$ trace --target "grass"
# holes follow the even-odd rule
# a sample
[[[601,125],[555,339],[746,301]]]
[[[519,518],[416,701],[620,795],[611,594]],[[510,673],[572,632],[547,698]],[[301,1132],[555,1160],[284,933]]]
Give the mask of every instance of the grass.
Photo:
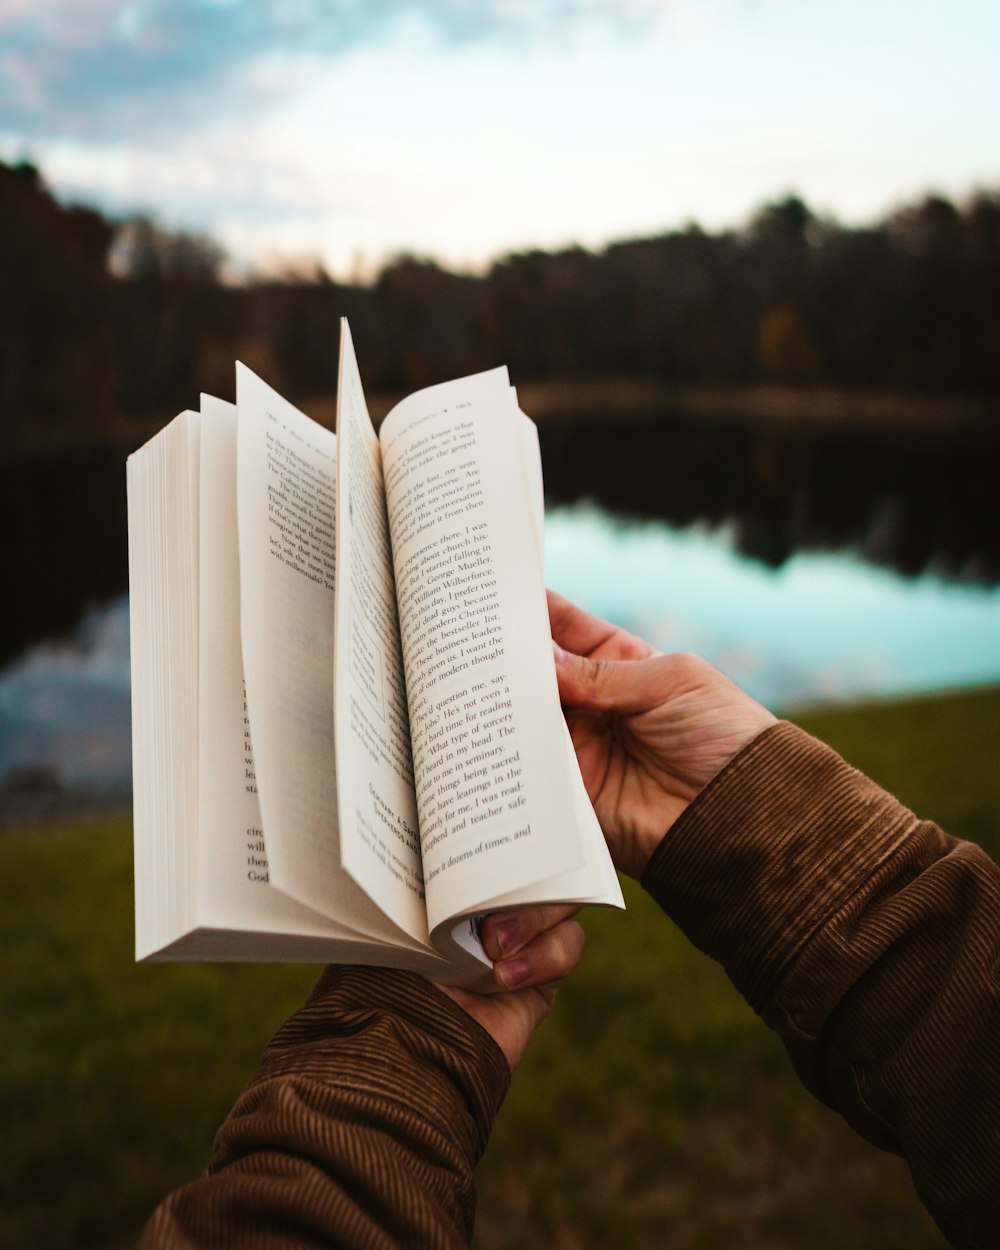
[[[0,913],[0,977],[4,986],[5,1055],[0,1068],[0,1245],[15,1247],[112,1247],[133,1245],[141,1221],[168,1188],[202,1168],[214,1129],[253,1067],[274,1026],[297,1005],[314,975],[313,969],[239,966],[135,966],[132,953],[131,830],[125,820],[105,826],[51,829],[4,837],[0,850],[6,904]]]
[[[588,954],[520,1069],[481,1168],[477,1247],[678,1247],[684,1250],[873,1250],[889,1245],[938,1250],[944,1245],[912,1193],[904,1164],[867,1146],[796,1083],[781,1047],[731,989],[720,970],[692,949],[637,889],[630,889],[626,916],[590,914]],[[83,1250],[129,1246],[162,1193],[202,1169],[214,1129],[252,1070],[265,1040],[302,998],[315,976],[313,968],[253,966],[135,966],[132,961],[130,828],[125,819],[94,826],[9,833],[0,840],[0,866],[7,900],[0,914],[0,973],[4,988],[5,1041],[0,1081],[0,1246]],[[1000,854],[1000,774],[993,754],[1000,732],[1000,689],[941,698],[811,714],[798,719],[919,812]]]

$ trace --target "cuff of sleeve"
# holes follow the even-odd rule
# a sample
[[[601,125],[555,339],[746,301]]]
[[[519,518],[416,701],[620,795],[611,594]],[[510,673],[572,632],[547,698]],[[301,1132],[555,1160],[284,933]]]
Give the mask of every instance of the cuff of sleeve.
[[[463,1149],[472,1161],[481,1157],[497,1112],[509,1087],[510,1071],[502,1052],[488,1033],[436,987],[416,974],[384,968],[330,966],[324,971],[303,1008],[286,1022],[267,1048],[254,1084],[280,1076],[299,1076],[397,1102],[417,1118],[431,1123],[452,1138],[459,1132]]]
[[[829,748],[787,722],[777,722],[746,746],[691,803],[654,852],[641,883],[698,947],[723,964],[734,983],[758,1012],[795,956],[823,922],[839,910],[906,837],[915,822],[913,815]]]

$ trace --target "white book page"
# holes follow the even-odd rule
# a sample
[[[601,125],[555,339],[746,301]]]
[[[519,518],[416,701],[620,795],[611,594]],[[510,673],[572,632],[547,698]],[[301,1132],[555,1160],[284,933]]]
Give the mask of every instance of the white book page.
[[[136,959],[148,958],[195,924],[197,852],[198,610],[197,543],[198,508],[197,479],[199,413],[183,413],[127,460],[133,747]]]
[[[203,926],[256,932],[348,937],[351,932],[301,905],[270,886],[265,836],[258,797],[249,717],[246,703],[240,633],[240,590],[237,512],[237,408],[233,405],[203,394],[201,401],[200,525],[199,860],[198,922]]]
[[[573,806],[584,858],[582,865],[518,891],[516,898],[497,896],[487,901],[488,909],[495,910],[509,905],[563,900],[624,907],[621,886],[604,837],[581,775],[569,730],[563,720],[564,742],[573,793]],[[531,505],[540,577],[544,586],[544,499],[542,465],[537,429],[533,421],[523,413],[520,431],[522,459],[531,497]]]
[[[342,321],[338,421],[337,574],[335,664],[335,718],[342,862],[345,868],[378,906],[412,937],[429,945],[404,679],[379,444],[369,417],[348,325]]]
[[[490,899],[574,869],[583,862],[574,809],[572,776],[564,747],[565,727],[559,703],[533,517],[534,486],[525,473],[520,414],[504,369],[436,386],[402,401],[385,420],[381,434],[407,684],[429,922],[432,931],[450,916],[471,911]]]
[[[356,931],[381,940],[394,941],[400,934],[342,869],[337,814],[333,709],[335,437],[297,410],[241,364],[237,369],[238,445],[238,497],[242,647],[256,774],[272,884],[298,901]]]
[[[598,821],[581,776],[568,727],[563,720],[563,745],[571,778],[573,811],[579,833],[583,862],[579,866],[505,894],[499,894],[482,901],[480,911],[494,911],[533,903],[568,902],[625,907],[620,883]],[[530,493],[540,575],[544,583],[544,502],[541,459],[537,430],[531,419],[522,414],[520,433],[523,466]],[[454,923],[448,922],[443,933],[435,934],[435,940],[442,950],[449,950],[453,944],[466,950],[475,945],[476,925],[467,923],[474,913]]]

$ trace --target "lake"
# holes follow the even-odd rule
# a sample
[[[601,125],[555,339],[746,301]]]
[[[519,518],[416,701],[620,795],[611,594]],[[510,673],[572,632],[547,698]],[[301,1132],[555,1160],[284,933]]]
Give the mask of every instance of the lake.
[[[1000,681],[1000,589],[953,582],[928,574],[911,579],[865,563],[850,554],[799,553],[776,571],[738,554],[727,530],[692,526],[677,531],[659,523],[623,524],[592,507],[578,506],[550,511],[546,525],[547,582],[579,604],[648,638],[657,648],[690,650],[703,655],[767,705],[787,710],[820,702],[894,696]],[[16,771],[51,768],[68,788],[120,789],[129,782],[130,755],[127,599],[119,598],[103,609],[92,611],[69,642],[38,646],[0,673],[0,783]]]

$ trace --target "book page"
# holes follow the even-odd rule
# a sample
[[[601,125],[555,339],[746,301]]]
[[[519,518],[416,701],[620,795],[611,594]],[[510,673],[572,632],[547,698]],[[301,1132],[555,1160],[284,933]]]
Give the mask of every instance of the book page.
[[[573,817],[579,833],[583,862],[579,865],[505,894],[494,895],[484,901],[478,913],[534,903],[561,901],[625,907],[621,887],[601,829],[581,776],[569,730],[563,720],[563,747],[568,763],[572,788]],[[539,573],[544,585],[544,501],[541,458],[537,427],[523,412],[519,430],[524,475],[528,486]],[[449,921],[433,934],[434,944],[449,955],[456,947],[465,952],[481,951],[478,933],[478,914],[474,912]]]
[[[413,937],[429,944],[421,864],[404,679],[379,444],[367,409],[347,321],[342,322],[338,417],[338,479],[335,698],[342,862],[345,868],[380,908]]]
[[[200,415],[187,410],[127,459],[133,751],[136,956],[143,960],[188,930],[195,921],[197,852],[198,514],[197,462]]]
[[[624,907],[621,888],[604,836],[583,782],[569,730],[564,721],[564,745],[571,781],[574,818],[580,837],[583,860],[581,865],[517,890],[514,895],[497,895],[487,901],[490,911],[510,906],[559,900]],[[541,455],[537,429],[533,421],[522,413],[520,441],[524,473],[528,486],[540,577],[544,586],[544,498]]]
[[[503,369],[431,388],[405,400],[386,418],[381,434],[408,697],[429,922],[432,930],[451,915],[472,910],[487,900],[578,867],[583,859],[574,816],[571,774],[564,747],[565,729],[556,687],[546,606],[533,523],[532,488],[525,475],[519,410]]]
[[[255,767],[271,883],[300,902],[356,932],[389,942],[403,937],[342,869],[337,814],[333,705],[334,559],[336,437],[303,415],[241,364],[237,372],[238,442],[238,497],[242,646]]]
[[[201,402],[201,440],[200,611],[198,923],[205,926],[251,932],[329,936],[349,933],[270,886],[266,842],[259,802],[245,687],[240,635],[240,590],[237,512],[237,407],[203,394]]]
[[[200,571],[199,774],[199,898],[202,923],[207,915],[231,925],[243,915],[239,895],[263,892],[258,887],[267,885],[267,867],[245,698],[239,627],[239,573],[236,484],[236,406],[202,395]]]

